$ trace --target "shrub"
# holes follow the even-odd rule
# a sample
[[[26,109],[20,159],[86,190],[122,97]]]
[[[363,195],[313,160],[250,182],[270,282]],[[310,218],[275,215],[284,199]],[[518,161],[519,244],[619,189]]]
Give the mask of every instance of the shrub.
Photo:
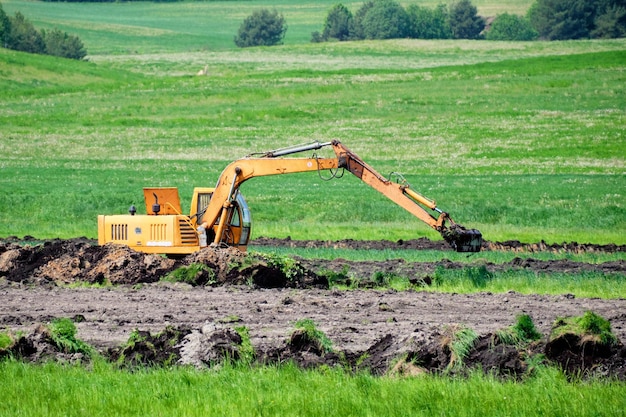
[[[400,4],[393,0],[376,0],[363,17],[362,23],[364,37],[368,39],[389,39],[405,37],[409,35],[409,17],[406,11]]]
[[[490,29],[486,33],[485,38],[489,40],[527,41],[533,40],[538,37],[538,33],[532,26],[529,20],[524,17],[512,14],[504,13],[505,14],[498,15],[493,22]]]
[[[331,8],[326,18],[323,31],[321,35],[322,40],[336,39],[342,41],[348,40],[350,37],[350,31],[353,26],[353,16],[347,7],[342,4],[337,4]]]
[[[41,34],[45,45],[45,52],[49,55],[73,59],[81,60],[87,55],[82,42],[78,37],[68,34],[58,29],[54,29],[49,31],[42,30]]]
[[[10,38],[11,27],[9,18],[4,11],[1,2],[0,5],[0,47],[8,47],[8,42]]]
[[[460,0],[459,2],[451,5],[448,21],[454,38],[459,39],[478,39],[485,26],[485,22],[483,18],[477,15],[477,8],[468,0]]]
[[[41,34],[36,30],[31,22],[23,16],[20,12],[16,12],[14,17],[10,19],[10,34],[7,44],[10,49],[32,53],[36,53],[41,54],[45,52],[45,45]]]
[[[268,46],[282,44],[287,29],[284,17],[275,10],[270,12],[268,9],[261,9],[254,12],[243,21],[234,40],[235,44],[239,47]]]
[[[364,2],[353,17],[353,23],[352,27],[350,31],[350,35],[351,39],[365,39],[364,21],[365,17],[371,8],[375,5],[373,0],[368,1]]]
[[[448,11],[446,5],[442,4],[438,5],[435,9],[431,9],[413,4],[408,7],[407,12],[409,19],[409,35],[414,38],[425,39],[448,39],[452,37],[452,33],[448,20]]]

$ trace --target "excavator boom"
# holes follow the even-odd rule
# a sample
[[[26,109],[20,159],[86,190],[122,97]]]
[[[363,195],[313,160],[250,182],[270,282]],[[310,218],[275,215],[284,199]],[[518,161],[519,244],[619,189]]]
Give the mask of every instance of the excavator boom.
[[[242,183],[254,177],[312,171],[332,170],[342,168],[347,170],[367,184],[439,232],[446,241],[456,250],[462,252],[479,252],[482,245],[482,234],[476,230],[469,230],[455,223],[446,212],[439,210],[434,201],[430,200],[411,189],[407,183],[398,184],[385,178],[340,142],[336,140],[328,143],[315,143],[286,148],[251,156],[234,161],[225,168],[217,182],[211,201],[199,222],[206,228],[214,224],[218,224],[213,243],[221,243],[229,211]],[[319,149],[330,145],[337,156],[334,158],[280,158],[280,157],[306,151]],[[422,205],[438,213],[437,218],[425,210]]]

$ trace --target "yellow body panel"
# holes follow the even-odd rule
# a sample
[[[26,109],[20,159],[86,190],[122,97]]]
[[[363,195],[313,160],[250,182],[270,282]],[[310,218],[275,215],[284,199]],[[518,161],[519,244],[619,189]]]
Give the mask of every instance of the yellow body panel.
[[[200,249],[199,241],[195,230],[190,223],[187,216],[181,215],[99,215],[98,220],[98,231],[99,245],[110,242],[126,245],[136,250],[149,253],[187,254],[195,252]]]

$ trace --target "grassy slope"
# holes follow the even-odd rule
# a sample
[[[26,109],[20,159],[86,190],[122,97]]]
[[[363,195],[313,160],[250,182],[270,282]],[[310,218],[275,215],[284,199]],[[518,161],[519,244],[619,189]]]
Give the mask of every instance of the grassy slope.
[[[505,239],[625,243],[624,180],[624,40],[533,43],[405,40],[318,44],[306,43],[312,27],[319,27],[331,3],[254,2],[254,8],[276,4],[292,22],[285,47],[233,50],[232,35],[244,10],[239,2],[221,2],[166,4],[145,3],[83,4],[10,1],[2,3],[8,13],[20,9],[40,27],[59,26],[86,39],[91,63],[79,63],[0,50],[0,100],[2,188],[7,192],[0,195],[0,236],[33,234],[39,237],[95,236],[95,215],[122,212],[131,204],[142,205],[141,187],[148,185],[179,185],[184,205],[194,185],[212,185],[226,163],[249,153],[314,140],[340,139],[384,174],[401,171],[417,190],[438,201],[458,222],[481,229],[489,240]],[[243,185],[255,217],[254,234],[300,238],[340,239],[345,237],[403,239],[437,235],[353,178],[324,183],[315,174],[258,180]],[[531,2],[476,2],[483,14],[525,10]],[[197,46],[209,26],[214,47]],[[210,77],[190,77],[207,64]]]
[[[130,62],[129,73],[119,61],[81,63],[0,50],[0,70],[5,76],[0,83],[6,94],[0,103],[2,183],[0,236],[32,234],[41,237],[95,236],[96,214],[122,212],[132,203],[141,205],[141,187],[148,185],[179,185],[184,202],[195,185],[212,185],[223,167],[232,159],[254,152],[307,141],[340,139],[383,173],[402,171],[417,190],[434,199],[460,222],[481,229],[488,239],[609,242],[624,243],[624,139],[623,42],[566,43],[563,49],[611,49],[615,51],[533,58],[544,45],[538,44],[523,52],[530,58],[483,64],[426,68],[405,68],[419,56],[446,55],[452,60],[487,60],[483,42],[461,53],[449,50],[450,43],[389,42],[385,53],[406,67],[372,68],[382,60],[377,44],[291,47],[276,48],[272,53],[281,59],[269,61],[258,51],[238,51],[204,57],[218,69],[213,77],[163,76],[158,68],[169,64]],[[255,215],[255,234],[300,238],[410,238],[434,234],[352,177],[328,183],[313,174],[255,180],[243,186]],[[360,59],[372,66],[361,70],[351,68],[311,70],[288,62],[294,53],[312,60],[336,59],[338,47],[349,62]],[[141,75],[139,70],[150,64],[159,75]]]

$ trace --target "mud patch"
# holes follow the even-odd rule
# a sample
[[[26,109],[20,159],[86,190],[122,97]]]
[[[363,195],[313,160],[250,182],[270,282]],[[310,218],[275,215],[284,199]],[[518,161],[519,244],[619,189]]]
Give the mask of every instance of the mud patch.
[[[291,247],[296,248],[321,248],[367,250],[399,250],[403,249],[420,250],[436,250],[447,251],[451,250],[450,246],[443,240],[434,241],[426,238],[407,240],[390,241],[386,240],[370,241],[348,239],[336,241],[302,240],[293,240],[289,237],[285,239],[260,237],[253,240],[249,245],[256,246]],[[499,242],[484,241],[481,250],[525,252],[529,253],[538,252],[568,252],[577,253],[600,252],[626,252],[626,245],[609,244],[605,245],[591,244],[582,244],[575,242],[565,242],[558,244],[549,244],[543,241],[536,243],[525,243],[515,240]]]

